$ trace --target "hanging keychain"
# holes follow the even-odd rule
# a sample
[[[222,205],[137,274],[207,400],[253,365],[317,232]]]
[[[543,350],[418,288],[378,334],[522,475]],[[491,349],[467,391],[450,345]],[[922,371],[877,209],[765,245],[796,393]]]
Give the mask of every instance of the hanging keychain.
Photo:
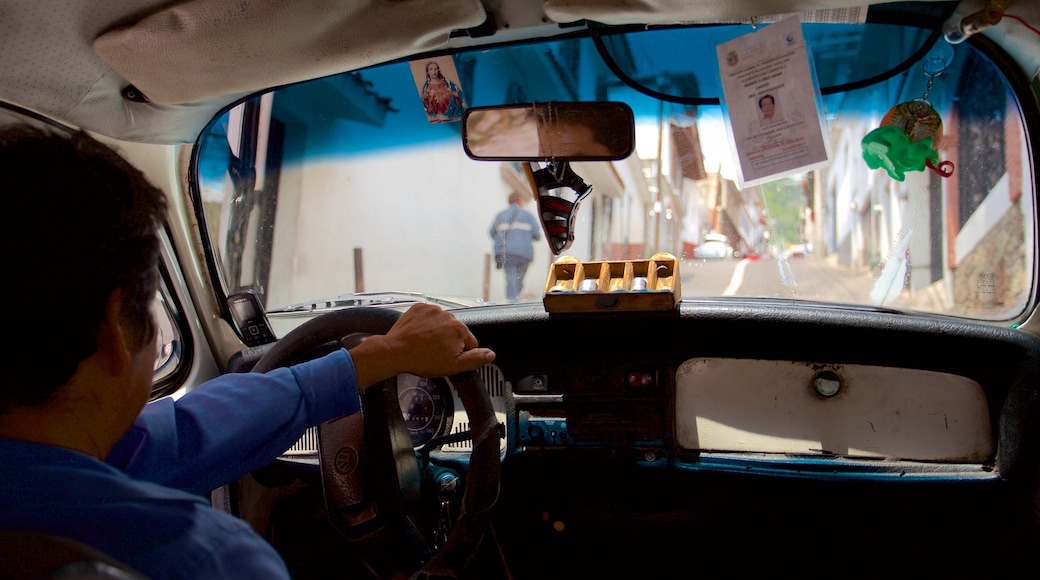
[[[955,165],[949,161],[939,162],[938,147],[943,131],[942,119],[928,99],[934,81],[945,69],[945,64],[939,57],[925,60],[923,68],[928,80],[923,96],[895,106],[884,115],[879,127],[866,135],[861,142],[864,160],[871,169],[884,169],[893,180],[904,181],[906,171],[923,171],[926,167],[942,177],[951,177]]]

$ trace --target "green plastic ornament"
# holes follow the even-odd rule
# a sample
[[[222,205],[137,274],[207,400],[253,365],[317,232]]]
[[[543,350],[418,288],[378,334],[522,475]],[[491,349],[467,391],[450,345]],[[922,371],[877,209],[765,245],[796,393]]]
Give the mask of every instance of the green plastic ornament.
[[[916,99],[895,106],[886,113],[879,127],[866,135],[861,142],[864,160],[871,169],[884,169],[893,180],[904,181],[906,171],[922,171],[927,167],[942,177],[949,177],[953,171],[953,163],[948,161],[940,162],[937,147],[942,135],[942,119],[926,99]]]

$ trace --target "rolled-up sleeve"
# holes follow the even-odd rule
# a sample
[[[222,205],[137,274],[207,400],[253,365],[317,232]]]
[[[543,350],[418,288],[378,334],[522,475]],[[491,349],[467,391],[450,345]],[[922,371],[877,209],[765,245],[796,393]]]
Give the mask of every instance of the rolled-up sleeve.
[[[199,494],[204,494],[257,469],[278,457],[299,440],[307,428],[360,410],[359,388],[353,362],[346,350],[341,349],[323,357],[291,367],[275,369],[267,373],[236,373],[223,375],[200,385],[179,399],[168,397],[147,404],[132,427],[107,457],[107,462],[138,478]]]

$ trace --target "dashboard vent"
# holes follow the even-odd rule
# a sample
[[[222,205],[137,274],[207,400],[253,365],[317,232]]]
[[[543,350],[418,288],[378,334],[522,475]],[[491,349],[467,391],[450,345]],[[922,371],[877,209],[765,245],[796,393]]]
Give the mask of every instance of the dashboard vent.
[[[284,455],[296,457],[311,456],[316,457],[318,452],[317,431],[317,427],[310,427],[305,433],[298,442],[291,447]]]
[[[480,377],[488,391],[500,423],[505,421],[504,398],[506,387],[504,376],[500,369],[494,365],[487,365],[478,370]],[[310,427],[298,442],[282,455],[293,457],[318,457],[317,427]],[[453,384],[451,388],[455,411],[452,430],[453,434],[469,430],[468,418]],[[443,451],[468,453],[472,451],[472,443],[469,439],[461,442],[447,444],[442,447]]]
[[[478,369],[478,373],[488,392],[497,417],[500,424],[505,422],[504,396],[506,392],[506,384],[503,373],[497,366],[492,364]],[[452,434],[460,433],[469,430],[470,426],[467,415],[464,411],[454,385],[450,385],[454,402],[455,413],[451,431]],[[445,452],[457,452],[468,453],[472,451],[472,441],[468,439],[462,441],[445,444],[441,449]],[[504,437],[501,444],[505,445]]]

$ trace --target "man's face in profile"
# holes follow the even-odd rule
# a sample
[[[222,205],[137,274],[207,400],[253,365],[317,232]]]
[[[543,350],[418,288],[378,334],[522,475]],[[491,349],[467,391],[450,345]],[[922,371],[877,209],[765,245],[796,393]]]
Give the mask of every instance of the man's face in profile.
[[[559,156],[611,156],[611,151],[606,145],[596,140],[592,129],[585,124],[574,122],[562,122],[553,124],[543,123],[538,125],[539,143],[539,155],[544,157]]]

